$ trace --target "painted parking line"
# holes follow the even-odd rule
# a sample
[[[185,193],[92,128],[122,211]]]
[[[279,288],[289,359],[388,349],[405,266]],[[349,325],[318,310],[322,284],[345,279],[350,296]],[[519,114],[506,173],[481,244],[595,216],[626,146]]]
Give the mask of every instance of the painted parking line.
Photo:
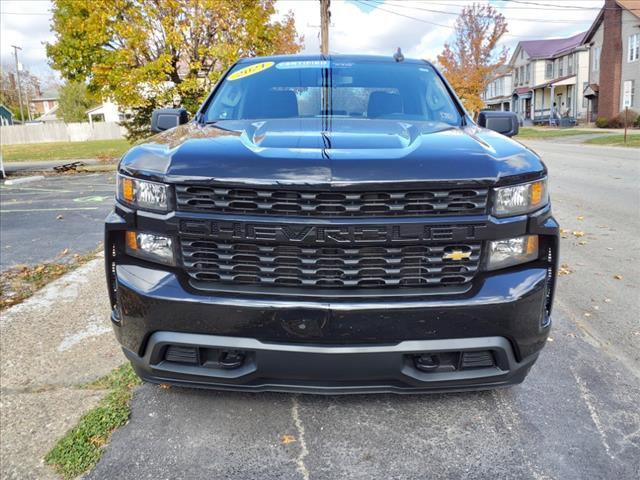
[[[7,190],[11,191],[20,190],[29,190],[34,191],[34,193],[42,192],[57,193],[74,193],[74,190],[49,189],[45,188],[27,187],[19,187],[3,186],[1,190]]]
[[[24,198],[2,199],[0,202],[0,207],[12,208],[17,205],[35,205],[45,203],[50,205],[54,203],[58,205],[70,205],[71,206],[84,203],[95,204],[105,204],[113,201],[112,197],[104,197],[104,199],[99,201],[98,200],[86,201],[78,201],[72,198],[59,199],[45,198]]]
[[[87,210],[98,210],[100,207],[64,207],[62,208],[53,208],[31,209],[4,210],[0,210],[0,214],[5,213],[33,212],[59,211],[64,211]]]
[[[100,203],[110,199],[112,197],[108,196],[104,196],[95,195],[91,196],[90,196],[74,198],[73,201],[79,203]]]

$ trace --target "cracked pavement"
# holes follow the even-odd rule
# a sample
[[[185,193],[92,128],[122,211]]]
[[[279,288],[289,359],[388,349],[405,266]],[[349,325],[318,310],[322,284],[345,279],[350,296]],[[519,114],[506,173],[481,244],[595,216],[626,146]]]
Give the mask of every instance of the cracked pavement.
[[[143,385],[135,391],[130,422],[114,433],[101,461],[86,479],[185,479],[218,478],[238,479],[501,478],[564,479],[602,478],[635,479],[640,476],[640,238],[640,150],[527,141],[547,162],[555,215],[564,230],[561,246],[561,261],[571,273],[559,277],[551,339],[523,385],[491,392],[419,396],[370,395],[330,396],[221,392]],[[93,379],[123,361],[111,334],[101,333],[108,324],[102,265],[97,263],[87,267],[74,308],[60,310],[55,304],[35,315],[20,314],[6,325],[2,319],[2,350],[3,478],[47,478],[38,456],[47,450],[37,442],[50,442],[64,430],[59,423],[69,423],[96,400],[88,398],[65,404],[64,392],[77,382]],[[25,393],[13,389],[37,389],[39,385],[54,385],[58,396],[45,396],[32,407]],[[19,466],[21,446],[29,457],[13,477],[6,472],[6,454]],[[5,440],[6,419],[13,430],[25,429],[15,447]]]
[[[340,479],[492,478],[571,479],[596,478],[637,479],[640,473],[640,270],[640,245],[637,235],[640,230],[640,151],[632,149],[591,147],[545,142],[526,142],[543,156],[549,168],[554,212],[565,231],[561,246],[561,260],[573,273],[560,277],[551,339],[524,385],[492,392],[420,396],[366,395],[342,396],[230,393],[142,385],[133,396],[131,422],[115,433],[96,469],[86,477],[92,480],[116,478]]]

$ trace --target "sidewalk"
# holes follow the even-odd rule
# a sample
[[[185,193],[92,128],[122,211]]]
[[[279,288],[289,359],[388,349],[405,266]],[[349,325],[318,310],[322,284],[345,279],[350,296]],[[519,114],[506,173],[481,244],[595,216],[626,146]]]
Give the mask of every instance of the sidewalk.
[[[20,479],[29,478],[48,479],[57,478],[56,474],[43,462],[43,458],[59,438],[75,425],[81,416],[101,399],[105,392],[81,388],[85,384],[103,376],[122,363],[124,359],[111,332],[108,301],[104,276],[103,258],[98,258],[53,282],[22,303],[0,313],[0,422],[2,426],[2,441],[0,447],[0,479]]]

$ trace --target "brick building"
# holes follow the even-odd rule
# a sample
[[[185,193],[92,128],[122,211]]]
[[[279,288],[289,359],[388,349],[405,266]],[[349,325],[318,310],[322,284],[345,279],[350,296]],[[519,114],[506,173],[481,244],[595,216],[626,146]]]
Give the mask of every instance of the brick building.
[[[588,105],[588,119],[593,122],[597,117],[614,118],[627,106],[640,113],[640,0],[605,0],[605,4],[585,36],[583,42],[590,50],[590,63],[588,80],[582,86],[583,94]]]

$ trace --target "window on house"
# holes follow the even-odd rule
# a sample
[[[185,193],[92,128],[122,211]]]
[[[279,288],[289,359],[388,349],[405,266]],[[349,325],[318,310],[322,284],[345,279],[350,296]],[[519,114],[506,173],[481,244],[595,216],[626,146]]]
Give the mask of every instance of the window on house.
[[[531,82],[531,65],[529,62],[526,66],[526,74],[525,79],[526,77],[525,83],[527,83]]]
[[[546,61],[545,68],[545,79],[548,79],[553,78],[553,70],[554,64],[553,66],[553,61]]]
[[[638,60],[640,57],[640,34],[635,34],[628,37],[628,62],[632,62]]]
[[[602,47],[598,46],[592,49],[592,70],[595,71],[599,71],[600,64],[601,48]]]
[[[568,66],[567,67],[567,74],[569,75],[573,75],[574,65],[574,55],[572,54],[567,57]]]
[[[563,57],[558,60],[559,69],[558,71],[559,73],[557,74],[561,77],[564,76],[564,61],[565,57]]]
[[[515,70],[515,84],[518,85],[519,83],[519,70],[517,67]]]
[[[587,88],[588,84],[588,82],[583,82],[582,95],[583,100],[582,103],[583,108],[586,108],[588,105],[588,101],[587,97],[584,96],[584,93]]]

